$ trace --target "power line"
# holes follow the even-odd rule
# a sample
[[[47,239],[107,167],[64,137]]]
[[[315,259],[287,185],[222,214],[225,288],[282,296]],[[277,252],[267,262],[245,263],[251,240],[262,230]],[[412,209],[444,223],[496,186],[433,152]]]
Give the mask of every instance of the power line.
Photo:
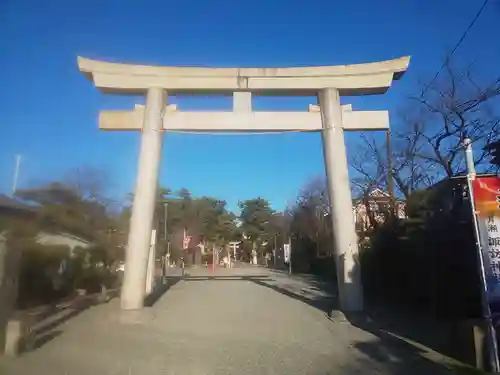
[[[427,89],[432,85],[446,65],[446,64],[451,58],[456,51],[464,40],[482,13],[489,1],[490,0],[485,0],[472,20],[469,25],[460,38],[450,53],[432,79],[426,86],[422,93],[422,97],[426,93]]]

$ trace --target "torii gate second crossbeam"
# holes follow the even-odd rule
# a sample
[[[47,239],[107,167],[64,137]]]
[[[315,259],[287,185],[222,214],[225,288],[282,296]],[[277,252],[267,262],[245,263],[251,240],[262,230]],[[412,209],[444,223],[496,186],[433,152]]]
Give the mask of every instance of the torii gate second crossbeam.
[[[322,135],[328,190],[332,207],[332,216],[340,306],[343,311],[362,311],[363,305],[357,238],[355,231],[345,145],[343,133],[349,130],[370,130],[389,129],[389,120],[387,111],[353,111],[351,107],[340,105],[340,95],[360,95],[384,93],[391,85],[393,80],[401,78],[409,65],[409,56],[399,59],[355,65],[285,68],[217,68],[161,67],[110,63],[78,58],[79,68],[98,88],[107,93],[146,95],[146,106],[138,106],[130,111],[102,111],[99,117],[99,127],[104,130],[142,130],[139,164],[126,257],[125,275],[121,295],[122,310],[138,310],[143,308],[149,251],[163,132],[169,130],[203,132],[253,132],[320,131]],[[233,112],[183,112],[167,104],[167,95],[176,93],[233,94]],[[292,96],[297,95],[318,95],[319,106],[313,105],[305,112],[252,112],[252,94]]]
[[[168,131],[175,131],[205,133],[228,132],[258,133],[293,132],[301,131],[308,132],[317,132],[322,131],[322,123],[319,105],[310,105],[308,112],[293,111],[287,112],[257,112],[236,110],[232,112],[179,112],[176,105],[168,105],[165,109],[163,120],[162,129]],[[353,111],[350,105],[342,105],[342,127],[344,131],[354,130],[358,131],[365,130],[381,130],[389,128],[389,116],[388,111]],[[128,111],[101,111],[99,118],[99,129],[104,130],[141,130],[144,117],[144,106],[136,105],[135,109]]]

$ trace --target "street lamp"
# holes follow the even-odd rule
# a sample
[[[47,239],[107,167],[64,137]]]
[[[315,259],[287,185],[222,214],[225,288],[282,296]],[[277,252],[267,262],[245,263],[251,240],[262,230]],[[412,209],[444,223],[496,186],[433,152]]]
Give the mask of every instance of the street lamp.
[[[168,202],[164,202],[164,239],[166,242],[167,238],[167,228],[168,210]]]
[[[108,228],[107,239],[109,243],[111,239],[111,234],[112,232],[116,232],[117,230],[112,228]]]

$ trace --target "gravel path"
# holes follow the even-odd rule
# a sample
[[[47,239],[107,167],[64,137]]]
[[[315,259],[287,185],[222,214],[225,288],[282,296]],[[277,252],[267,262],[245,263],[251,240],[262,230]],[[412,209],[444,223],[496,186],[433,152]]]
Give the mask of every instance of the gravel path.
[[[207,375],[242,374],[325,375],[384,374],[399,375],[424,374],[435,375],[451,373],[427,353],[396,338],[373,329],[358,328],[345,319],[329,319],[325,312],[334,299],[331,290],[304,278],[290,278],[286,274],[274,272],[258,267],[240,267],[229,270],[217,270],[215,276],[208,270],[189,270],[185,279],[177,282],[151,306],[134,319],[120,314],[118,300],[91,308],[56,328],[43,346],[16,359],[1,359],[0,364],[0,375],[33,375],[37,374],[66,375],[158,375]]]

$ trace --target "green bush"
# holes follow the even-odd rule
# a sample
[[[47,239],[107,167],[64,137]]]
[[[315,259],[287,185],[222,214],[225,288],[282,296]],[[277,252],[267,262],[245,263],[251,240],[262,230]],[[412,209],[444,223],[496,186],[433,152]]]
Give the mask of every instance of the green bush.
[[[311,273],[322,277],[328,279],[336,280],[336,266],[335,257],[332,255],[320,258],[313,258],[310,262],[310,271]],[[292,261],[292,267],[293,265],[293,259]]]
[[[22,245],[22,253],[19,267],[18,292],[18,306],[22,308],[49,303],[66,296],[71,293],[72,288],[66,281],[65,268],[69,259],[69,247],[65,246],[46,246],[38,244],[32,241],[25,241]]]
[[[94,247],[84,248],[78,247],[74,249],[73,254],[70,260],[68,270],[68,278],[72,283],[74,289],[83,289],[90,293],[101,291],[101,287],[111,288],[116,284],[117,275],[111,268],[115,260],[110,257],[108,252],[105,247],[99,246],[92,246]]]
[[[51,246],[38,244],[32,240],[25,239],[16,241],[16,251],[21,251],[21,255],[19,267],[19,282],[17,307],[23,309],[45,304],[50,304],[75,293],[76,289],[82,289],[90,293],[100,292],[102,287],[110,288],[116,286],[117,275],[111,269],[112,260],[107,255],[106,249],[101,247],[81,248],[75,248],[71,253],[68,246]]]
[[[452,219],[444,220],[440,217],[435,219],[394,221],[381,227],[373,233],[369,245],[361,251],[360,259],[363,284],[367,298],[378,299],[407,308],[418,309],[440,317],[478,317],[480,310],[480,289],[472,225],[470,221],[460,222]]]

